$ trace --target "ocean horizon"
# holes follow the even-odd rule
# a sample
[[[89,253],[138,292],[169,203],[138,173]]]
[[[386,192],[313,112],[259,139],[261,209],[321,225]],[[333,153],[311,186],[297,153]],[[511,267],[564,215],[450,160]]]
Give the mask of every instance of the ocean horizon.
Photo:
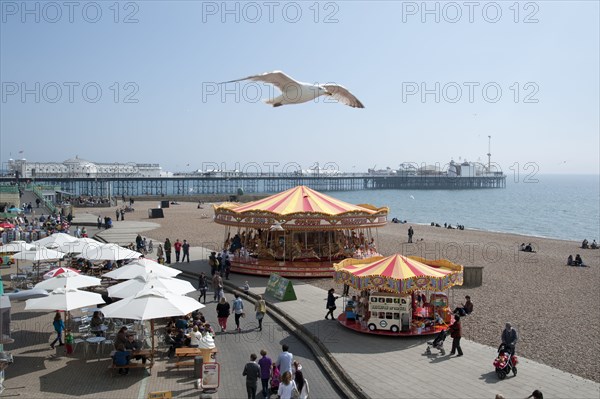
[[[411,189],[367,190],[327,192],[330,196],[355,204],[367,203],[376,206],[386,206],[390,208],[389,219],[396,218],[418,224],[429,225],[433,222],[442,225],[447,222],[453,226],[460,224],[468,229],[517,234],[538,237],[577,241],[600,239],[600,175],[539,175],[532,179],[524,181],[507,176],[505,189],[442,190],[417,190]]]

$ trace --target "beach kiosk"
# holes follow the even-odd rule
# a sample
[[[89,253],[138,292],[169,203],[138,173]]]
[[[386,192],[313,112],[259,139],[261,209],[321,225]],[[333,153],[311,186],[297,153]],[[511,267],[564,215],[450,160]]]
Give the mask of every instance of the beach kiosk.
[[[365,333],[385,335],[415,335],[436,334],[453,322],[453,316],[448,304],[448,296],[444,291],[455,285],[462,285],[463,266],[444,260],[429,260],[418,257],[407,257],[397,254],[389,257],[376,257],[368,259],[347,259],[335,264],[335,281],[360,290],[361,294],[357,300],[359,304],[357,317],[349,319],[347,310],[338,317],[338,321],[346,327]]]

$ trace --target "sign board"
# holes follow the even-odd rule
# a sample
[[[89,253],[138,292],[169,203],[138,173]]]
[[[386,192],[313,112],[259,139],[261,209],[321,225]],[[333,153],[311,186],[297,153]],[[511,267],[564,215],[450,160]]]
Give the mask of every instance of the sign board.
[[[172,392],[170,391],[161,391],[159,392],[150,392],[148,395],[148,399],[172,399]]]
[[[266,288],[265,294],[282,301],[295,300],[297,299],[293,286],[291,281],[277,274],[271,274]]]
[[[203,363],[202,368],[201,388],[206,389],[218,389],[220,382],[220,367],[219,363]]]

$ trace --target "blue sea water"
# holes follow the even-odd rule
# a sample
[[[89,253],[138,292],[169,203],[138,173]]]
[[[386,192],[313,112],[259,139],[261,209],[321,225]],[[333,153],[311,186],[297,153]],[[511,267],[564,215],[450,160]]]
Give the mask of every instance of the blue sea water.
[[[388,190],[337,192],[328,192],[327,194],[350,203],[368,203],[378,206],[388,206],[390,210],[389,219],[394,217],[416,223],[429,224],[433,222],[439,223],[461,224],[466,228],[515,233],[534,236],[580,241],[586,238],[590,241],[600,239],[600,175],[539,175],[534,179],[516,181],[513,177],[508,175],[506,189],[456,190]]]

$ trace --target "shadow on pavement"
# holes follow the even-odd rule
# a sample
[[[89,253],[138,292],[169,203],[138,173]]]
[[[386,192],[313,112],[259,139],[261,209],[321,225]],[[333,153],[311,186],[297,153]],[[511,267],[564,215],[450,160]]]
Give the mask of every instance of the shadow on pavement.
[[[495,371],[491,371],[487,373],[481,375],[480,380],[484,380],[485,383],[490,384],[495,384],[499,382],[501,382],[500,381]]]
[[[129,389],[132,385],[139,384],[148,373],[143,369],[131,369],[128,375],[124,376],[119,375],[115,371],[109,370],[110,360],[96,361],[95,359],[90,361],[84,362],[77,360],[68,361],[64,366],[50,373],[40,377],[40,391],[44,392],[74,396],[105,393],[111,391],[116,391]]]

